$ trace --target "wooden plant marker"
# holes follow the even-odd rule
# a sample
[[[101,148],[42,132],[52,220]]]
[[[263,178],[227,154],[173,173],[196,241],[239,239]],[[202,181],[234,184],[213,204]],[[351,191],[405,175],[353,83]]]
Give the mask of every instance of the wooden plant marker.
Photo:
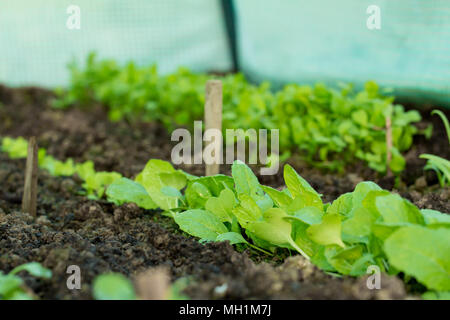
[[[205,105],[204,109],[205,119],[205,130],[212,129],[217,129],[222,133],[222,105],[223,101],[222,92],[222,80],[210,80],[206,82],[205,93]],[[219,173],[220,169],[220,164],[219,162],[211,164],[206,164],[205,173],[206,176],[214,175]],[[219,144],[219,146],[216,145],[219,150],[222,150],[222,141],[213,140],[207,143],[209,144]]]
[[[390,168],[390,164],[392,159],[392,148],[393,144],[392,139],[392,130],[391,117],[389,116],[387,117],[386,118],[386,140],[387,156],[387,160],[386,158],[387,164],[387,175],[388,177],[392,176],[392,172]]]
[[[37,194],[37,186],[38,164],[38,148],[35,137],[31,137],[29,141],[27,158],[26,162],[25,177],[24,191],[22,201],[22,211],[28,213],[36,218]]]

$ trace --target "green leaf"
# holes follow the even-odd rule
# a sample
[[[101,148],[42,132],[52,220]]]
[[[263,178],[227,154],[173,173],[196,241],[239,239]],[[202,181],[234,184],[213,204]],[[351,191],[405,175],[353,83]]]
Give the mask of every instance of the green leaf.
[[[342,247],[346,247],[345,246],[341,239],[341,219],[339,215],[334,214],[330,215],[325,215],[321,223],[319,224],[312,225],[307,229],[307,233],[310,238],[317,243],[323,245],[328,245],[335,244]]]
[[[361,275],[365,274],[368,266],[373,263],[372,255],[366,254],[365,256],[363,247],[359,245],[352,246],[344,249],[335,245],[332,245],[325,248],[325,256],[330,264],[338,271],[342,274],[346,274]]]
[[[320,211],[323,211],[323,204],[321,198],[319,197],[314,193],[308,191],[304,191],[302,195],[303,196],[295,197],[286,210],[290,213],[294,213],[304,208],[309,207],[314,207]]]
[[[403,171],[404,170],[406,165],[406,161],[397,148],[393,147],[392,146],[391,152],[392,156],[391,160],[389,164],[390,169],[395,173],[399,173]]]
[[[224,224],[212,213],[208,211],[199,209],[193,209],[182,212],[176,214],[174,218],[176,223],[179,225],[180,229],[193,236],[201,238],[202,240],[215,241],[218,235],[228,232],[228,231]]]
[[[450,291],[441,292],[437,292],[429,291],[422,295],[422,298],[425,300],[450,300]]]
[[[265,196],[263,190],[259,183],[257,178],[249,167],[239,160],[235,160],[232,166],[232,176],[234,180],[236,191],[238,195],[244,194],[249,195],[254,198],[259,197]]]
[[[287,210],[287,208],[291,203],[293,200],[291,197],[284,192],[280,191],[268,186],[262,186],[263,189],[273,201],[277,207]]]
[[[171,187],[175,189],[180,190],[186,186],[187,180],[186,175],[174,169],[172,165],[168,162],[156,159],[153,159],[149,161],[144,169],[136,179],[136,181],[143,185],[154,202],[163,210],[171,210],[179,207],[179,201],[178,197],[169,196],[163,193],[162,189],[165,187]]]
[[[33,276],[42,278],[46,279],[50,279],[52,276],[52,271],[42,266],[40,263],[36,262],[31,262],[29,263],[23,264],[13,269],[9,274],[14,275],[21,271],[26,271],[32,275]]]
[[[207,200],[205,205],[205,209],[211,212],[217,216],[222,222],[229,222],[231,223],[233,219],[233,215],[232,211],[236,204],[236,199],[233,192],[229,189],[223,189],[218,197],[212,197]]]
[[[450,227],[450,216],[449,214],[445,214],[435,210],[427,209],[424,209],[420,210],[424,218],[425,222],[426,225],[430,227],[436,228],[437,227]]]
[[[290,222],[286,221],[287,214],[281,208],[272,208],[263,213],[263,221],[260,221],[249,223],[247,229],[255,236],[274,245],[284,247],[292,247],[308,259],[309,257],[294,241],[291,236],[292,226]]]
[[[241,225],[245,228],[247,228],[248,224],[252,222],[261,220],[262,216],[262,212],[260,208],[252,197],[243,193],[240,197],[240,204],[236,207],[232,211],[238,220]]]
[[[367,113],[363,110],[358,110],[352,113],[352,118],[355,122],[364,127],[366,127],[368,123],[368,118]]]
[[[383,241],[387,239],[391,234],[400,228],[408,226],[413,225],[415,225],[407,222],[395,223],[387,223],[380,221],[375,223],[372,226],[372,231],[374,235],[378,238]]]
[[[372,225],[377,219],[379,215],[375,215],[370,211],[363,207],[358,207],[353,210],[353,216],[342,223],[342,230],[343,236],[346,242],[356,243],[361,242],[367,243],[368,237],[372,232]]]
[[[23,280],[19,277],[11,274],[5,275],[0,272],[0,300],[4,299],[6,300],[10,298],[10,297],[15,291],[20,290],[21,285],[23,284]]]
[[[126,178],[122,178],[112,183],[107,189],[106,193],[108,200],[115,203],[119,205],[125,203],[135,203],[140,207],[146,209],[153,209],[157,208],[157,204],[153,201],[143,186],[138,183]]]
[[[326,210],[326,214],[339,214],[345,216],[349,215],[353,207],[353,193],[345,193],[337,198]]]
[[[292,230],[291,234],[294,241],[298,246],[307,256],[311,257],[315,256],[317,252],[322,246],[316,243],[309,238],[306,231],[310,225],[301,220],[297,219],[292,220]],[[291,219],[295,217],[287,217],[284,219]]]
[[[376,197],[375,202],[376,207],[382,217],[384,222],[390,224],[402,223],[406,222],[418,224],[424,224],[424,220],[422,215],[419,209],[407,200],[402,198],[396,194],[389,194]]]
[[[308,182],[299,175],[297,173],[290,165],[286,164],[284,168],[284,179],[287,187],[294,198],[298,197],[302,197],[303,193],[310,192],[320,199],[320,195],[312,188]]]
[[[107,273],[99,276],[95,278],[93,285],[93,295],[96,300],[135,300],[136,296],[131,281],[121,274],[115,273]]]
[[[241,234],[234,232],[225,232],[227,233],[220,234],[216,239],[217,242],[222,241],[229,241],[232,245],[241,243],[246,244],[248,243],[243,237]]]
[[[352,193],[352,202],[353,208],[355,208],[361,206],[363,201],[366,197],[371,191],[382,191],[382,190],[376,183],[368,181],[364,181],[364,182],[357,183],[359,184],[355,187],[355,189]]]
[[[320,210],[315,207],[305,207],[301,209],[296,211],[295,212],[292,216],[289,216],[285,219],[293,219],[298,220],[309,225],[316,224],[318,224],[322,222],[323,215],[323,211]]]
[[[165,186],[161,188],[161,193],[168,197],[178,198],[182,198],[183,196],[179,190],[174,187],[170,186]]]
[[[202,177],[188,182],[188,184],[185,193],[186,199],[188,203],[191,208],[204,208],[207,200],[212,197],[218,197],[223,189],[227,189],[234,190],[234,183],[233,178],[223,175],[216,175],[214,176]]]
[[[417,280],[431,289],[439,291],[450,291],[450,230],[445,228],[437,229],[430,229],[420,226],[408,226],[400,228],[391,235],[384,243],[384,249],[391,265],[409,275],[414,276]]]

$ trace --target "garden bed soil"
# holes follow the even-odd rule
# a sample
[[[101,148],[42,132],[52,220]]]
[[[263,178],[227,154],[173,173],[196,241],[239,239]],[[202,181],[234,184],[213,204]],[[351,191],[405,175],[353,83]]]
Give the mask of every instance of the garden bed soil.
[[[102,201],[92,201],[78,195],[81,185],[77,177],[57,178],[39,170],[38,219],[20,212],[25,160],[12,160],[0,152],[0,270],[7,271],[22,263],[36,261],[51,269],[54,274],[51,280],[39,280],[24,274],[27,285],[42,299],[91,299],[91,283],[96,275],[110,271],[119,272],[131,278],[150,267],[163,266],[168,270],[172,281],[185,277],[191,279],[184,292],[191,298],[200,299],[224,298],[229,299],[402,299],[415,296],[416,289],[406,288],[399,278],[382,275],[382,290],[368,290],[365,278],[335,277],[324,273],[298,255],[283,260],[257,254],[252,251],[238,252],[227,243],[215,243],[201,244],[193,238],[185,236],[170,219],[163,217],[160,213],[141,209],[132,204],[118,206]],[[77,161],[93,160],[97,170],[116,171],[130,177],[136,176],[150,158],[169,160],[172,146],[169,133],[159,124],[130,124],[126,122],[110,123],[102,106],[96,106],[86,112],[79,109],[55,110],[50,107],[52,92],[36,88],[10,89],[0,85],[0,136],[36,136],[40,147],[46,148],[48,153],[62,160],[70,157]],[[407,166],[398,192],[421,208],[430,208],[450,213],[449,188],[438,188],[435,174],[423,172],[424,161],[417,158],[420,153],[431,153],[449,158],[450,153],[442,124],[424,112],[424,120],[417,125],[424,128],[431,122],[435,128],[431,143],[422,137],[415,137],[415,146],[406,154]],[[373,180],[385,188],[392,190],[394,179],[379,177],[362,164],[356,165],[340,175],[324,173],[306,166],[294,157],[290,162],[324,197],[324,201],[331,201],[341,194],[352,190],[357,183],[363,180]],[[66,268],[73,264],[80,266],[82,274],[82,290],[68,290],[66,286]],[[276,187],[284,185],[281,172],[277,175],[259,177],[261,182]],[[184,166],[179,167],[193,174],[203,175],[203,166]],[[229,173],[229,166],[223,166],[223,173]],[[285,250],[280,256],[289,254]]]

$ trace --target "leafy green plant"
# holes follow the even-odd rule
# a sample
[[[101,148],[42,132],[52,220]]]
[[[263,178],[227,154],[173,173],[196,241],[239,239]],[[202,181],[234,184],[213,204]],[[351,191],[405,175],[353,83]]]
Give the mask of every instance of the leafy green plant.
[[[323,203],[320,196],[289,164],[284,167],[285,190],[279,190],[260,185],[255,175],[244,163],[237,161],[232,165],[232,177],[221,175],[205,177],[184,177],[182,172],[159,160],[151,160],[135,183],[142,183],[144,173],[146,177],[145,184],[161,189],[156,194],[154,189],[147,189],[149,195],[160,208],[173,218],[182,230],[203,242],[228,240],[232,245],[247,246],[274,253],[277,248],[285,248],[296,251],[327,272],[356,276],[365,275],[370,265],[378,265],[380,269],[393,274],[402,272],[415,278],[429,289],[438,292],[450,291],[450,219],[448,215],[432,210],[420,210],[407,200],[380,188],[374,182],[360,182],[353,192],[344,194],[331,203]],[[109,187],[114,189],[114,194],[129,194],[131,188],[117,180]],[[173,176],[161,179],[163,172]],[[141,190],[135,189],[140,197],[144,196]],[[164,188],[170,188],[173,192],[164,192]]]
[[[132,282],[122,274],[118,273],[106,273],[95,277],[93,284],[92,293],[95,300],[133,300],[139,299],[136,293]],[[189,298],[182,293],[188,283],[188,278],[180,278],[168,287],[167,300],[185,300]]]
[[[6,137],[2,139],[1,150],[4,152],[8,153],[8,156],[13,159],[23,158],[27,158],[27,153],[28,143],[24,138],[20,137],[15,139],[10,137]]]
[[[34,298],[26,288],[22,279],[17,274],[22,271],[26,271],[33,276],[46,279],[51,279],[52,273],[49,269],[45,268],[40,264],[36,262],[31,262],[19,266],[15,268],[7,274],[5,274],[0,270],[0,300],[30,300]]]
[[[40,148],[38,152],[38,163],[41,168],[48,171],[51,175],[58,176],[71,176],[76,174],[84,181],[83,186],[84,190],[83,192],[89,199],[99,199],[103,197],[106,189],[110,184],[117,180],[122,178],[121,174],[114,172],[95,172],[93,161],[88,161],[76,165],[71,157],[65,161],[58,160],[51,156],[46,154],[46,149]],[[1,150],[7,153],[12,158],[26,158],[27,154],[28,142],[21,137],[15,139],[10,137],[6,137],[1,140]]]
[[[424,168],[426,170],[434,170],[438,177],[439,182],[442,187],[450,185],[450,161],[441,157],[429,154],[423,154],[419,157],[427,160],[427,163]],[[435,114],[439,116],[442,120],[444,124],[447,135],[449,142],[450,146],[450,127],[449,122],[447,118],[443,112],[439,110],[433,110],[431,114],[433,115]]]
[[[392,158],[389,164],[391,172],[398,173],[404,169],[405,163],[402,153],[411,147],[413,135],[419,132],[413,124],[422,118],[417,111],[405,111],[402,106],[393,104],[394,97],[385,97],[375,82],[367,82],[363,91],[357,92],[349,85],[345,85],[339,90],[329,88],[322,84],[318,84],[314,87],[291,84],[276,92],[272,92],[267,82],[257,86],[248,83],[242,74],[222,76],[224,88],[223,105],[223,129],[280,129],[280,148],[285,151],[284,158],[294,151],[311,165],[331,170],[342,171],[346,165],[362,160],[374,170],[383,173],[387,171],[386,118],[391,118],[393,146],[391,152]],[[113,61],[97,61],[95,54],[90,54],[83,69],[75,63],[70,64],[71,82],[68,90],[59,89],[54,104],[58,107],[67,107],[73,105],[85,106],[99,102],[107,107],[110,119],[116,121],[124,118],[128,120],[160,121],[170,130],[179,126],[192,127],[194,120],[203,120],[204,92],[204,84],[211,76],[204,74],[195,74],[185,68],[181,68],[172,74],[162,76],[158,74],[156,66],[146,67],[138,67],[131,62],[123,66],[119,66]]]
[[[136,296],[133,285],[126,277],[119,273],[107,273],[96,277],[93,283],[93,297],[97,300],[135,300]]]

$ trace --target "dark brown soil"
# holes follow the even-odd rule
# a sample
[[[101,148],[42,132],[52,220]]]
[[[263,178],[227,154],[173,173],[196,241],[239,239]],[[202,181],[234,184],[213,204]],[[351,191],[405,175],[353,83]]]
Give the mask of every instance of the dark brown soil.
[[[56,178],[40,171],[39,182],[38,219],[34,220],[29,216],[20,212],[20,197],[22,193],[24,160],[11,160],[0,153],[0,270],[8,271],[20,264],[32,261],[41,262],[55,273],[51,280],[37,280],[24,274],[27,284],[39,297],[47,299],[76,299],[91,298],[91,283],[96,275],[110,271],[120,272],[131,277],[148,268],[161,265],[168,267],[173,281],[185,276],[192,279],[185,292],[190,298],[264,299],[402,299],[407,297],[401,279],[384,276],[381,290],[367,290],[365,278],[335,278],[325,274],[299,256],[288,258],[283,262],[249,252],[239,253],[226,243],[201,244],[179,232],[174,224],[157,213],[140,209],[133,205],[116,206],[102,201],[90,201],[76,194],[81,188],[76,178]],[[166,130],[157,124],[110,123],[100,106],[88,113],[80,110],[53,110],[49,105],[52,93],[37,88],[11,89],[0,86],[0,136],[37,136],[39,145],[61,160],[71,156],[76,161],[94,160],[97,170],[118,171],[130,178],[141,170],[150,158],[169,159],[171,150],[170,137]],[[432,143],[421,138],[416,139],[417,146],[407,154],[408,169],[399,192],[420,207],[450,212],[449,189],[438,188],[436,178],[432,173],[423,175],[423,163],[416,155],[426,152],[449,157],[448,146],[440,145],[443,129],[441,124],[433,119],[435,127]],[[325,174],[304,165],[292,158],[291,163],[329,202],[341,194],[352,190],[359,181],[370,179],[391,190],[394,180],[379,177],[362,165],[356,166],[343,175]],[[82,290],[68,290],[66,286],[66,268],[73,264],[80,266],[82,273]],[[277,187],[284,184],[280,174],[272,177],[260,177],[261,182]],[[190,173],[201,175],[204,169],[200,166],[182,167]],[[429,118],[418,125],[427,126]]]

